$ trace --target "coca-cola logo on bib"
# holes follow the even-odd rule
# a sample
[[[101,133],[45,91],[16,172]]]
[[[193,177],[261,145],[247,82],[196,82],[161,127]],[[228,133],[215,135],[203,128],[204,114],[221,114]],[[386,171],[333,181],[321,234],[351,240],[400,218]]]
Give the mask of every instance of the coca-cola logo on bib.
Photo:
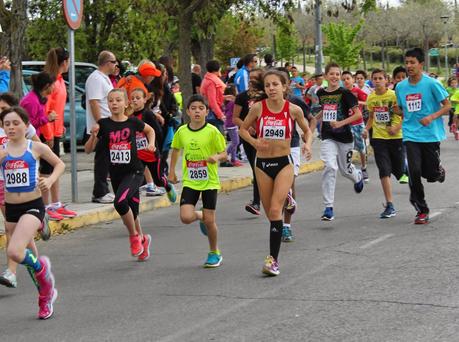
[[[130,143],[113,143],[110,145],[110,149],[113,150],[130,150]]]
[[[5,167],[7,169],[21,169],[28,168],[28,164],[23,160],[11,160],[6,162]]]
[[[206,161],[187,161],[187,167],[190,168],[199,168],[208,166]]]

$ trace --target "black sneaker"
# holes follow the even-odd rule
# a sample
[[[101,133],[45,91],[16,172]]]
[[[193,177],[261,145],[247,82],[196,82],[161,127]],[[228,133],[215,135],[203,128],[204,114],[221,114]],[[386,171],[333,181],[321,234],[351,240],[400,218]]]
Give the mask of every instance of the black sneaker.
[[[444,168],[440,165],[439,168],[439,175],[437,179],[437,182],[442,183],[445,181],[446,172]]]
[[[260,209],[260,205],[252,202],[245,206],[245,210],[250,213],[257,216],[261,215]]]

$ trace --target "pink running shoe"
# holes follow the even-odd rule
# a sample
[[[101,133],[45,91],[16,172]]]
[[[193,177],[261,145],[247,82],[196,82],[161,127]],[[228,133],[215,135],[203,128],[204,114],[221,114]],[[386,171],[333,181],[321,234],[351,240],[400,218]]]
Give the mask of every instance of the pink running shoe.
[[[276,276],[280,274],[278,262],[271,256],[267,256],[265,259],[265,261],[262,269],[262,273],[263,273],[270,276]]]
[[[130,243],[130,247],[132,256],[137,257],[138,257],[144,252],[144,248],[143,248],[141,239],[139,235],[134,235],[136,236],[131,236],[129,237]]]
[[[54,209],[50,207],[46,209],[46,214],[48,215],[48,219],[51,221],[60,221],[64,219],[65,218]]]
[[[54,310],[53,309],[53,305],[56,300],[58,296],[58,291],[54,288],[52,294],[50,297],[44,296],[39,296],[39,309],[38,318],[44,320],[50,318],[53,314]]]
[[[147,261],[150,257],[150,249],[151,241],[152,239],[150,234],[145,234],[144,237],[142,244],[143,248],[143,250],[142,254],[139,255],[138,260],[139,261]]]
[[[77,213],[74,211],[67,209],[65,205],[63,205],[60,207],[55,209],[55,212],[65,218],[73,218],[77,216]]]

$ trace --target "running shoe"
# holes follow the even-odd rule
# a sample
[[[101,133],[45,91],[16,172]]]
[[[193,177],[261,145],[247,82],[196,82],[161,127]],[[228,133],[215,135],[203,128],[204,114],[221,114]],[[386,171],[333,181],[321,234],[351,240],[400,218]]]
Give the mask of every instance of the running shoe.
[[[294,236],[290,227],[284,225],[283,227],[282,234],[282,238],[281,236],[282,242],[293,242],[294,240]]]
[[[130,243],[130,247],[132,256],[137,257],[141,255],[144,251],[144,248],[143,248],[141,239],[139,235],[134,235],[136,236],[131,236],[129,237]]]
[[[354,189],[356,193],[361,193],[363,190],[364,186],[364,182],[363,173],[362,176],[360,180],[356,183],[354,183]]]
[[[278,263],[272,256],[267,256],[265,259],[263,268],[262,269],[262,273],[263,273],[270,276],[276,276],[280,274]]]
[[[17,282],[16,275],[7,268],[0,276],[0,284],[5,286],[9,288],[16,288],[17,286]]]
[[[405,174],[404,174],[400,177],[399,182],[401,184],[407,184],[409,181],[409,177]]]
[[[203,221],[199,221],[199,225],[201,233],[205,236],[208,236],[207,228]]]
[[[424,224],[428,224],[429,222],[429,215],[426,213],[424,213],[418,212],[415,218],[415,219],[414,223],[419,225]]]
[[[444,169],[442,165],[439,165],[439,175],[437,179],[437,182],[442,183],[445,181],[446,174],[446,170]]]
[[[166,192],[166,191],[162,189],[157,187],[153,184],[154,185],[148,185],[148,187],[146,189],[146,196],[150,197],[157,196],[161,196],[165,194]]]
[[[384,219],[396,216],[396,212],[394,207],[392,203],[388,202],[386,206],[385,205],[385,210],[380,214],[380,218],[383,219]]]
[[[114,194],[110,193],[108,193],[101,197],[92,197],[92,202],[97,203],[106,204],[110,204],[114,202]]]
[[[261,215],[260,209],[260,205],[252,202],[245,206],[245,210],[250,213],[257,216]]]
[[[326,207],[323,214],[321,218],[322,221],[330,221],[334,219],[333,208],[334,207]]]
[[[237,160],[236,160],[232,162],[232,165],[235,167],[240,167],[244,165],[241,161]]]
[[[215,268],[220,266],[222,262],[223,259],[220,253],[218,252],[209,252],[208,255],[206,262],[204,263],[204,267],[207,268]]]
[[[54,209],[55,208],[50,207],[46,209],[46,215],[47,215],[49,220],[54,221],[60,221],[64,219],[65,218]]]
[[[369,178],[368,173],[366,169],[362,169],[362,174],[363,180],[366,184],[367,183],[369,182]]]
[[[38,230],[38,232],[40,236],[43,241],[47,241],[50,239],[51,235],[51,230],[49,226],[49,221],[48,216],[49,215],[45,214],[44,218],[41,224],[41,226]]]
[[[294,199],[291,191],[288,192],[287,196],[285,210],[291,214],[293,214],[295,211],[296,207],[296,203],[295,199]]]
[[[455,131],[454,134],[455,140],[458,141],[459,139],[459,131]]]
[[[175,203],[177,199],[177,196],[175,188],[173,185],[174,184],[168,184],[170,185],[170,189],[167,193],[167,196],[169,200],[171,203]]]
[[[53,287],[52,292],[49,296],[44,296],[40,295],[39,298],[39,309],[38,318],[44,320],[49,318],[53,315],[54,309],[53,310],[53,305],[56,300],[58,296],[58,291],[54,288]]]
[[[59,214],[65,218],[73,218],[77,216],[77,213],[74,211],[70,210],[66,208],[66,205],[63,205],[58,208],[54,208],[55,212]]]
[[[150,234],[147,234],[143,236],[143,240],[142,244],[143,248],[143,252],[139,255],[138,260],[139,261],[147,261],[150,257],[150,251],[151,241],[152,239]]]
[[[232,167],[234,166],[231,162],[227,161],[220,163],[220,167]]]

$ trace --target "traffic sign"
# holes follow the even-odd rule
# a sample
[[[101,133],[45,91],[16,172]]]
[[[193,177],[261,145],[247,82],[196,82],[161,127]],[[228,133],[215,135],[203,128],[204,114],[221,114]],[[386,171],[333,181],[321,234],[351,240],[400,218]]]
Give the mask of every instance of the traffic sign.
[[[63,0],[63,7],[64,17],[66,22],[70,29],[75,30],[80,27],[83,14],[83,0]]]
[[[429,56],[434,57],[438,57],[440,54],[438,49],[437,48],[433,48],[429,50]]]

